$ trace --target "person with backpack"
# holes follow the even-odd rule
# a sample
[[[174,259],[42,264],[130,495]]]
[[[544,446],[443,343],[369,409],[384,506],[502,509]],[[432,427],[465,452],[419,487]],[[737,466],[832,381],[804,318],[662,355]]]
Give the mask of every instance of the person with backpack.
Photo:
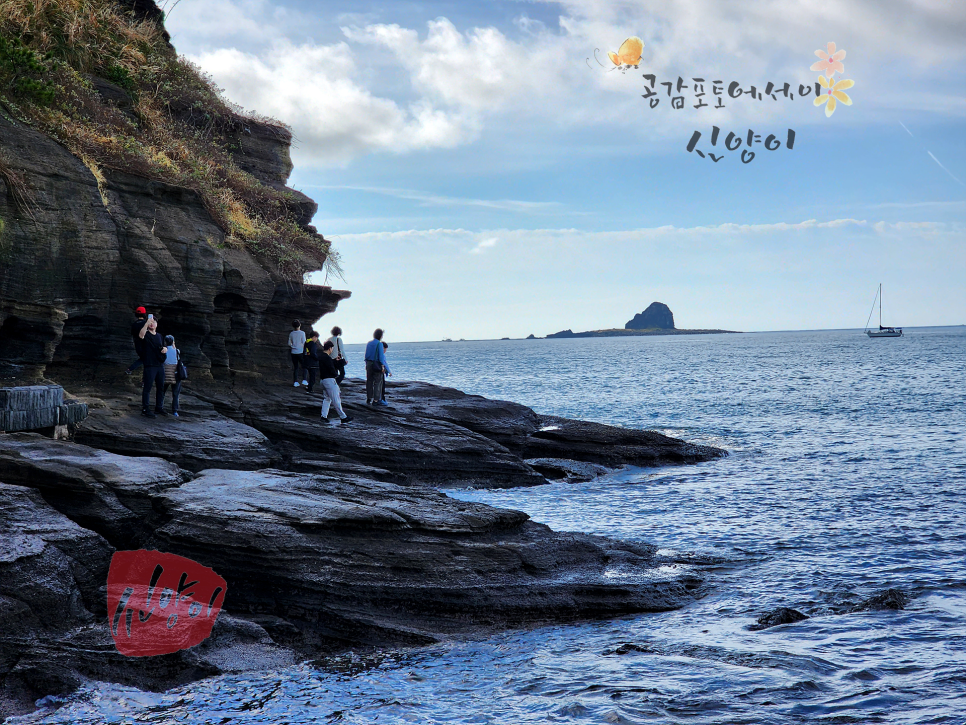
[[[302,363],[303,367],[308,373],[308,380],[302,383],[307,386],[308,393],[312,393],[319,371],[320,358],[323,354],[320,345],[318,344],[319,334],[317,331],[312,331],[307,342],[305,343]]]
[[[336,363],[330,355],[334,346],[331,340],[327,340],[322,346],[322,353],[319,359],[320,380],[323,390],[324,398],[321,413],[321,419],[327,422],[330,406],[334,408],[338,415],[342,424],[346,424],[353,419],[342,410],[339,387],[336,381],[337,375]],[[335,425],[334,421],[329,425]]]
[[[304,358],[304,348],[306,341],[306,335],[301,329],[301,325],[299,320],[294,320],[292,324],[293,330],[289,335],[288,342],[293,370],[293,387],[299,387],[299,380],[301,376],[301,385],[308,385],[308,381],[305,379],[307,372],[303,366]]]
[[[174,417],[179,417],[179,406],[180,394],[183,382],[179,368],[182,368],[180,352],[175,346],[175,338],[168,334],[164,339],[166,350],[166,356],[164,364],[164,385],[162,393],[162,400],[169,387],[172,389],[172,413]]]

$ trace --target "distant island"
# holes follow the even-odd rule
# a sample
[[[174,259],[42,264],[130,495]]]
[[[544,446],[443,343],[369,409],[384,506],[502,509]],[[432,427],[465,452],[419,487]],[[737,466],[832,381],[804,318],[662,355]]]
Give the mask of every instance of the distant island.
[[[622,328],[603,329],[576,333],[569,329],[547,335],[547,339],[560,338],[605,337],[628,336],[663,335],[714,334],[736,333],[735,331],[716,329],[676,329],[674,323],[673,314],[666,304],[658,302],[653,302],[642,312],[637,314]]]

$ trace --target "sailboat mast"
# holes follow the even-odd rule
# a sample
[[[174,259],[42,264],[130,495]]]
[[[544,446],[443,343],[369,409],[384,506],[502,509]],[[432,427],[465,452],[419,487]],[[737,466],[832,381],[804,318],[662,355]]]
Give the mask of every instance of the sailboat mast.
[[[882,300],[882,296],[881,289],[882,285],[880,282],[879,293],[879,313],[880,311],[879,320],[879,326],[881,330],[881,324],[882,320],[881,315]]]

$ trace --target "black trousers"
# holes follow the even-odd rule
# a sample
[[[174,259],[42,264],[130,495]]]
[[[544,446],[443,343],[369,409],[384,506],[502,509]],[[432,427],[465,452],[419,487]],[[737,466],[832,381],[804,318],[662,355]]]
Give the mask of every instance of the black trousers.
[[[149,366],[145,365],[143,369],[142,408],[145,411],[150,410],[150,392],[153,384],[156,388],[156,410],[161,410],[163,406],[164,390],[164,370],[163,366]]]
[[[308,392],[312,392],[317,379],[319,375],[319,369],[317,365],[314,367],[307,367],[308,377]]]
[[[303,379],[303,375],[305,370],[303,356],[301,353],[291,353],[291,358],[293,369],[293,382],[299,382]],[[303,374],[299,374],[301,370]]]
[[[346,378],[345,371],[346,366],[344,362],[335,361],[335,365],[337,372],[336,383],[339,384]]]

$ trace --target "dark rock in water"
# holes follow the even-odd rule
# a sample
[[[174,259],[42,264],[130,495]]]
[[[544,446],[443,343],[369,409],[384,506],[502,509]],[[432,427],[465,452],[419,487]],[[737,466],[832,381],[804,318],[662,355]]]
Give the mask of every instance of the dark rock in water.
[[[779,607],[759,617],[756,624],[749,626],[750,630],[757,631],[785,624],[795,623],[809,618],[808,616],[796,610],[785,607]]]
[[[538,339],[532,333],[525,338],[528,340]]]
[[[644,311],[634,316],[634,318],[626,323],[625,329],[639,330],[648,329],[660,329],[671,330],[675,329],[673,314],[667,305],[659,302],[652,302]]]
[[[552,481],[563,481],[567,483],[577,483],[591,481],[611,471],[608,467],[597,464],[558,458],[534,458],[524,461],[532,468]]]
[[[901,590],[894,588],[889,588],[863,601],[849,610],[851,612],[893,610],[903,610],[909,601],[909,597]]]

